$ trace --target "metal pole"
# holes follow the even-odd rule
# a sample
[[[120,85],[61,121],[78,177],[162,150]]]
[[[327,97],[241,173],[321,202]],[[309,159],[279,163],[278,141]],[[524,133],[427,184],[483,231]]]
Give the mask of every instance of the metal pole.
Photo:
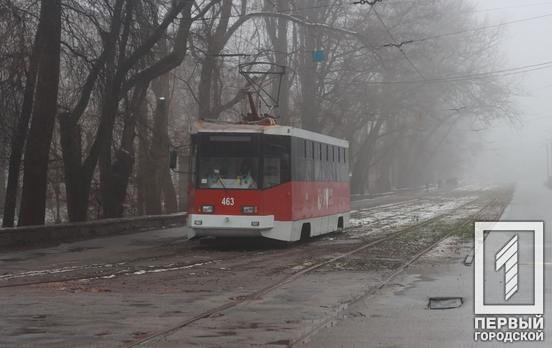
[[[549,167],[550,156],[549,152],[550,152],[549,144],[547,142],[546,147],[546,177],[548,181],[549,175]]]

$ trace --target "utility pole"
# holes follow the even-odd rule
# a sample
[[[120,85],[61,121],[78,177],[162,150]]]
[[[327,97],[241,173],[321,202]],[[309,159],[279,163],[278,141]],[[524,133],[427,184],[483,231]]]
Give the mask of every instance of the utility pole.
[[[550,141],[546,143],[546,183],[549,188],[552,188],[552,179],[551,175],[552,159],[552,138]]]
[[[547,142],[546,147],[546,175],[547,179],[548,179],[550,175],[549,168],[549,159],[550,161],[549,146]]]

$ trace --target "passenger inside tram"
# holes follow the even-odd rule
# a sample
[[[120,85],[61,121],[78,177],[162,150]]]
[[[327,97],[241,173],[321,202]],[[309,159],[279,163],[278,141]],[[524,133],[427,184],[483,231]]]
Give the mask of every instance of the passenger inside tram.
[[[255,179],[255,168],[254,159],[246,158],[236,161],[236,158],[211,158],[204,161],[203,166],[209,168],[208,173],[208,177],[205,179],[201,179],[201,186],[206,186],[209,188],[236,189],[257,189],[257,183]]]

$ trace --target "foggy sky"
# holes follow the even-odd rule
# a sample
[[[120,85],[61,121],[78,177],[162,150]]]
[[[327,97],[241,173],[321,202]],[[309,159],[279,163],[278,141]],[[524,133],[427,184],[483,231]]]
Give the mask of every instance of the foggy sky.
[[[486,132],[487,150],[483,152],[473,168],[473,177],[480,177],[484,183],[511,181],[533,181],[544,182],[546,178],[546,144],[552,140],[552,68],[514,76],[525,95],[515,97],[514,102],[520,113],[520,118],[523,125],[502,122],[494,124],[491,130]],[[486,17],[494,24],[526,18],[551,14],[551,16],[524,22],[502,26],[501,48],[503,55],[503,61],[498,69],[510,68],[552,61],[552,1],[479,0],[475,2],[481,11],[481,16]],[[512,8],[497,10],[506,7]],[[497,9],[490,11],[485,9]]]

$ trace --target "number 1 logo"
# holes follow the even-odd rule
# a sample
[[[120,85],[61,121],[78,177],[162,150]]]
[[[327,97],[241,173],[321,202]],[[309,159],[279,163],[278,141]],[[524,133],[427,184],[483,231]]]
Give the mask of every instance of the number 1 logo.
[[[518,251],[519,247],[518,238],[517,234],[497,252],[495,260],[495,267],[497,272],[503,267],[505,272],[504,281],[504,295],[507,302],[518,290],[518,270],[519,266],[518,261]]]

